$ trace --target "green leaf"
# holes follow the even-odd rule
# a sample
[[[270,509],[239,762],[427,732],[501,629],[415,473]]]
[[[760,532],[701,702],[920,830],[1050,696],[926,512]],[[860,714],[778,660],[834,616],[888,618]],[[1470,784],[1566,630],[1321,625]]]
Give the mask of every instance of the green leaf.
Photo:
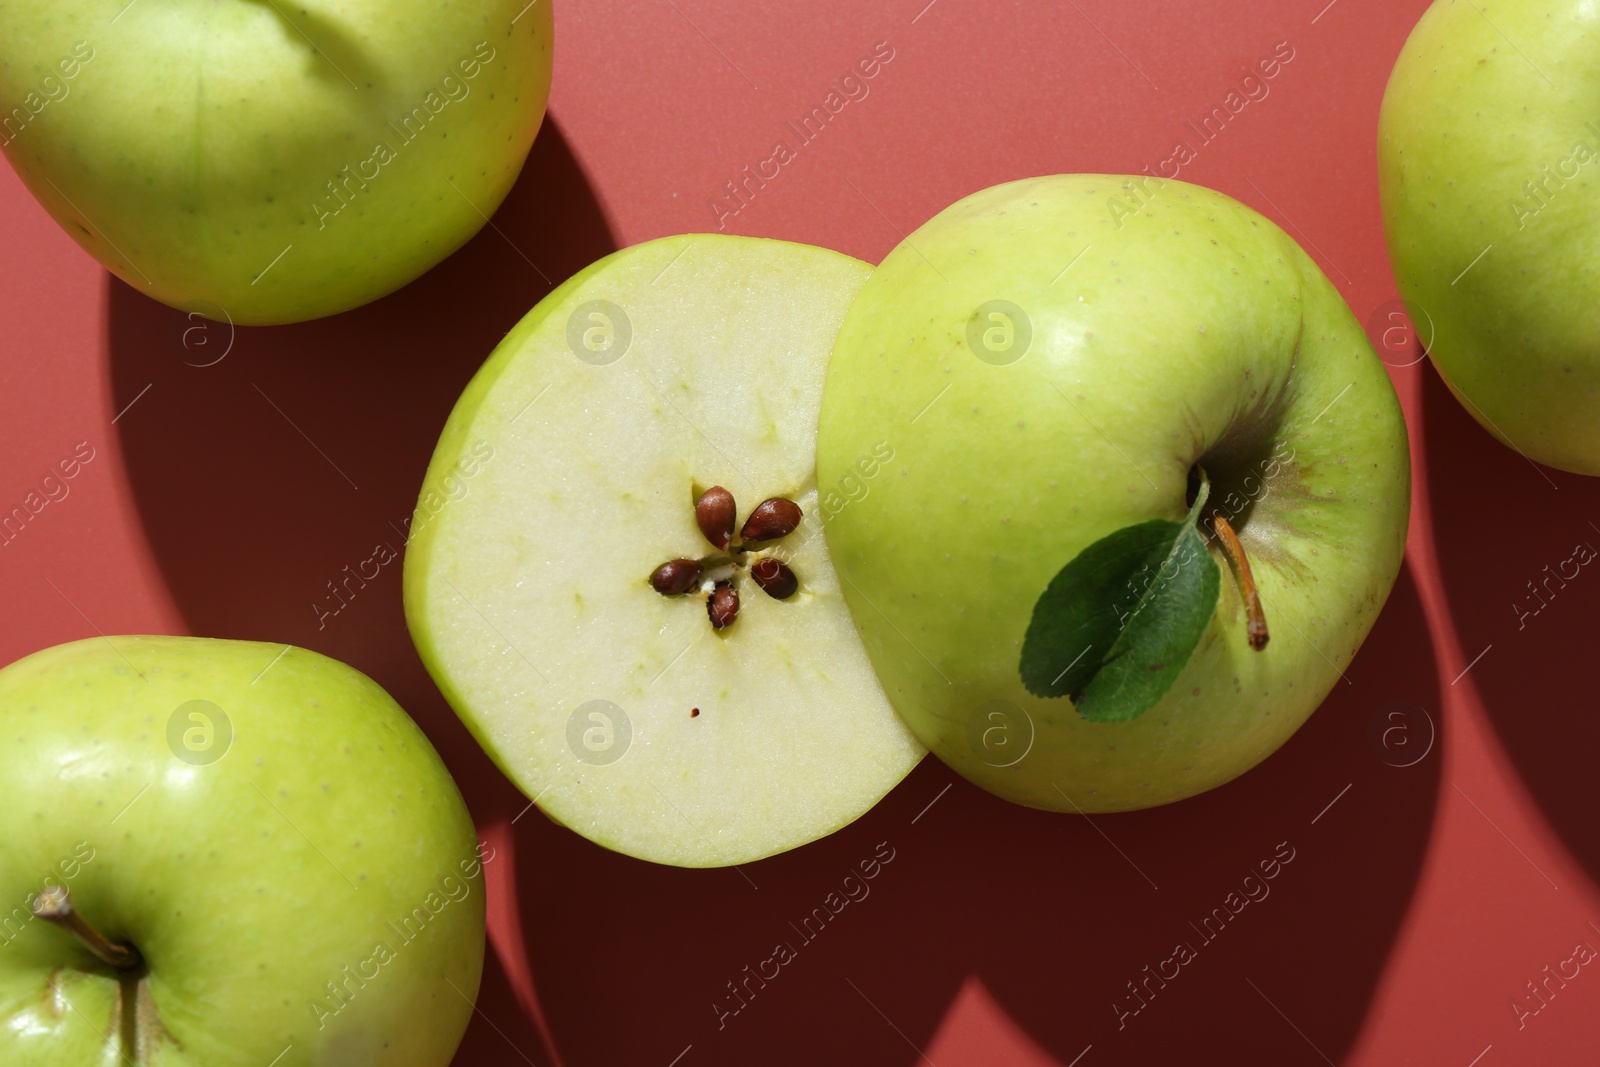
[[[1088,546],[1056,575],[1038,600],[1024,640],[1019,667],[1024,686],[1037,697],[1070,696],[1080,716],[1094,722],[1131,721],[1161,699],[1185,666],[1218,605],[1221,574],[1197,529],[1198,517],[1210,491],[1203,474],[1197,499],[1183,522],[1154,520],[1125,527]]]

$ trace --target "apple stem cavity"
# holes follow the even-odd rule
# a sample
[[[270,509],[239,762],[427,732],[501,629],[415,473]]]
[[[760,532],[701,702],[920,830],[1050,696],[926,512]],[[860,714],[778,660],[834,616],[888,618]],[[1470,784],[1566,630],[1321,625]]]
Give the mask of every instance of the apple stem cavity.
[[[121,971],[137,970],[143,962],[140,953],[133,947],[112,942],[103,936],[76,911],[71,900],[70,891],[64,886],[52,885],[47,887],[35,898],[32,908],[34,916],[65,929],[75,936],[88,950],[103,962]]]
[[[1247,634],[1250,646],[1254,651],[1262,651],[1266,646],[1270,636],[1248,557],[1232,526],[1224,516],[1217,514],[1212,517],[1211,525],[1232,568],[1244,602],[1247,616]]]

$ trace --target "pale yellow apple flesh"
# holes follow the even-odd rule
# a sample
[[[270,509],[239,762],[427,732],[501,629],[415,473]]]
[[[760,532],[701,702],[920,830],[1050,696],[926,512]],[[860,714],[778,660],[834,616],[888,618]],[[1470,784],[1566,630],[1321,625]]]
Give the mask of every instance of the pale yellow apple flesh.
[[[738,864],[804,844],[851,822],[890,790],[925,753],[891,709],[851,622],[823,537],[814,467],[816,426],[826,361],[844,312],[870,271],[867,265],[830,251],[775,241],[697,234],[650,242],[605,258],[546,297],[507,337],[467,389],[449,420],[426,480],[405,562],[406,613],[419,649],[443,691],[500,767],[553,818],[606,847],[654,861],[689,866]],[[713,484],[733,492],[740,522],[766,497],[787,496],[804,510],[800,527],[771,546],[797,573],[800,591],[782,602],[764,594],[746,572],[735,579],[742,606],[733,625],[712,628],[703,591],[664,597],[647,580],[659,563],[716,554],[694,520],[694,498]]]

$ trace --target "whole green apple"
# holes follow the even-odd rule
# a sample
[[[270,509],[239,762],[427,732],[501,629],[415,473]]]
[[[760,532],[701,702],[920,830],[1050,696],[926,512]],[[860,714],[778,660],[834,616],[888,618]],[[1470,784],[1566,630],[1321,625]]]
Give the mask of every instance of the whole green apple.
[[[175,307],[236,323],[284,323],[345,311],[397,289],[461,246],[480,228],[512,187],[542,120],[550,82],[552,25],[549,0],[456,4],[425,0],[274,3],[203,0],[153,3],[122,0],[0,0],[0,144],[23,181],[72,238],[127,284]]]
[[[1210,189],[1151,178],[1072,174],[1013,182],[972,195],[940,213],[892,251],[852,303],[835,346],[823,394],[817,464],[825,531],[852,613],[891,701],[919,739],[961,774],[1001,796],[1035,807],[1074,811],[1130,810],[1187,797],[1235,777],[1281,746],[1339,680],[1385,600],[1400,565],[1408,514],[1409,465],[1404,421],[1386,374],[1336,290],[1292,240],[1259,214]],[[897,456],[891,475],[863,485],[854,460],[881,437]]]
[[[426,738],[388,695],[361,673],[315,653],[280,645],[174,637],[112,637],[62,644],[0,670],[0,715],[7,747],[0,775],[0,980],[0,1063],[23,1065],[139,1064],[167,1067],[442,1066],[450,1061],[473,1011],[485,946],[482,864],[471,819],[453,782]]]
[[[1531,0],[1510,4],[1439,0],[1423,15],[1399,56],[1382,102],[1378,144],[1380,191],[1388,249],[1399,288],[1445,382],[1482,426],[1528,458],[1572,472],[1600,476],[1600,348],[1594,312],[1600,268],[1600,206],[1592,193],[1600,165],[1600,12],[1590,0]]]

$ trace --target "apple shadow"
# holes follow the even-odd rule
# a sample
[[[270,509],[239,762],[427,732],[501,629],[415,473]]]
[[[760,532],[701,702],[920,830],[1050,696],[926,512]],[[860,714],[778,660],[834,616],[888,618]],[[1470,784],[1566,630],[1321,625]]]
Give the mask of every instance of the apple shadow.
[[[1600,745],[1600,729],[1583,674],[1594,644],[1594,616],[1600,605],[1600,566],[1593,561],[1600,539],[1600,480],[1536,465],[1480,428],[1430,365],[1425,380],[1423,402],[1429,492],[1438,533],[1438,556],[1447,598],[1460,635],[1461,652],[1472,665],[1462,680],[1476,687],[1489,718],[1546,820],[1592,877],[1600,878],[1600,821],[1594,820],[1591,755]]]
[[[499,856],[486,867],[492,946],[475,1015],[455,1064],[668,1064],[692,1046],[692,1063],[914,1062],[974,976],[1020,1028],[1065,1067],[1091,1043],[1123,1063],[1196,1061],[1195,1049],[1222,1049],[1232,1062],[1322,1062],[1295,1029],[1335,1060],[1351,1048],[1411,896],[1430,832],[1439,783],[1439,749],[1423,736],[1440,719],[1435,660],[1413,582],[1405,572],[1348,678],[1283,750],[1237,781],[1181,805],[1091,820],[1025,810],[989,797],[930,759],[862,820],[813,845],[739,869],[694,871],[655,866],[608,852],[545,820],[491,764],[438,694],[407,637],[401,607],[401,534],[438,433],[459,391],[506,331],[557,282],[616,247],[602,210],[557,126],[549,119],[495,225],[401,292],[341,316],[289,327],[232,329],[168,309],[110,280],[110,372],[128,481],[154,556],[192,633],[295,643],[330,655],[369,673],[405,706],[438,748]],[[1283,844],[1294,856],[1243,906],[1244,879]],[[1171,979],[1152,978],[1182,941],[1195,953]],[[1196,928],[1221,907],[1214,941]],[[771,971],[778,943],[793,955]]]
[[[1015,1026],[1064,1067],[1093,1043],[1095,1063],[1317,1063],[1340,1060],[1356,1040],[1410,900],[1428,846],[1440,784],[1439,694],[1435,657],[1416,587],[1407,569],[1344,682],[1281,751],[1222,789],[1164,808],[1088,819],[1013,807],[968,784],[931,757],[864,818],[820,842],[740,869],[684,870],[650,865],[607,852],[538,817],[514,827],[516,899],[532,971],[562,977],[541,999],[567,1066],[670,1062],[690,1048],[694,1064],[914,1063],[929,1049],[964,984],[976,977]],[[1170,963],[1179,942],[1189,945],[1194,958]],[[845,882],[866,861],[876,877]],[[1259,879],[1262,860],[1276,877]]]
[[[200,635],[294,643],[361,668],[392,694],[427,733],[460,785],[479,827],[510,822],[528,803],[488,760],[435,689],[407,635],[400,596],[404,534],[432,449],[457,396],[502,336],[554,285],[617,247],[599,202],[557,123],[548,116],[518,180],[490,225],[430,272],[386,298],[337,316],[292,326],[235,328],[167,308],[108,275],[110,374],[127,479],[151,549],[190,632]],[[531,988],[514,989],[492,953],[481,1001],[492,1010],[474,1018],[457,1063],[499,1062],[505,1046],[485,1019],[530,998]],[[522,1047],[540,1056],[538,1035]]]

